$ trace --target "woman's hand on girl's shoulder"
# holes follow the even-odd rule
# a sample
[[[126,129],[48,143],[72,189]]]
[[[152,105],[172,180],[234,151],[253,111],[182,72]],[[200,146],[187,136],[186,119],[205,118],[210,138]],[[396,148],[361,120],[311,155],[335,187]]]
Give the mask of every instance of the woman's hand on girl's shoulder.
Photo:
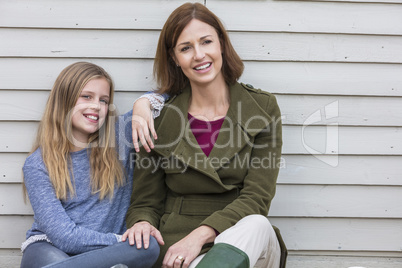
[[[122,239],[124,243],[128,237],[129,241],[129,245],[136,245],[138,249],[142,248],[142,242],[143,240],[144,247],[146,250],[149,246],[149,239],[151,234],[157,241],[160,245],[164,245],[163,237],[162,236],[158,229],[157,229],[148,222],[146,221],[140,221],[135,224],[123,234]]]
[[[154,126],[154,121],[149,100],[146,98],[140,98],[135,102],[133,106],[132,125],[132,136],[134,147],[136,152],[139,152],[140,149],[139,142],[140,141],[145,150],[149,153],[154,146],[150,133],[154,137],[152,138],[157,139],[157,135]]]

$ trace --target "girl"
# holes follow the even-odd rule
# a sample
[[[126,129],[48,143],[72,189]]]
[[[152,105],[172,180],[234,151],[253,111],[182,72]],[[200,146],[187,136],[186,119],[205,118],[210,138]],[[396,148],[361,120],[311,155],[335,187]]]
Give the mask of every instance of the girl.
[[[65,68],[58,76],[48,99],[43,117],[40,123],[33,152],[29,155],[23,167],[24,182],[34,213],[34,222],[27,234],[27,239],[22,246],[23,254],[21,267],[110,267],[116,264],[122,264],[132,267],[151,267],[160,252],[156,241],[152,239],[139,249],[121,241],[121,236],[125,230],[125,214],[129,205],[130,196],[132,189],[133,159],[130,159],[131,145],[131,112],[117,118],[113,104],[114,90],[113,83],[108,73],[95,64],[84,62],[77,62]]]
[[[178,8],[170,15],[161,31],[154,64],[154,74],[161,92],[173,96],[155,121],[156,132],[163,130],[150,154],[143,152],[138,153],[131,205],[127,213],[127,226],[132,227],[123,234],[123,240],[128,239],[131,244],[147,243],[149,238],[156,238],[161,246],[161,254],[155,266],[170,267],[284,267],[286,260],[286,248],[277,229],[273,228],[266,217],[272,200],[275,194],[276,181],[279,170],[282,143],[281,130],[281,114],[274,95],[237,82],[243,71],[243,64],[230,42],[228,35],[219,19],[201,3],[186,3]]]

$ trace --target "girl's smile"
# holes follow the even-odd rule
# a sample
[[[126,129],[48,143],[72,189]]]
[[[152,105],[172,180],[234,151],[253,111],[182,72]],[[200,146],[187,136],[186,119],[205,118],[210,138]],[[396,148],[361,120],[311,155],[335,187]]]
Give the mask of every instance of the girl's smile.
[[[91,80],[86,84],[81,93],[73,110],[72,121],[72,133],[74,138],[78,141],[84,143],[88,142],[89,135],[97,131],[104,123],[107,115],[110,91],[110,86],[107,80],[103,78]]]

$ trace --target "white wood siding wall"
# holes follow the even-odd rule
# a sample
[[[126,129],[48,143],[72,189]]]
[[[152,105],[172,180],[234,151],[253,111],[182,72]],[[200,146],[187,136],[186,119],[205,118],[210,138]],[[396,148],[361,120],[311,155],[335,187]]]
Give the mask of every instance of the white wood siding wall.
[[[308,1],[257,0],[253,1],[207,0],[198,2],[204,3],[222,19],[230,33],[233,44],[247,66],[241,81],[276,94],[284,117],[284,166],[280,173],[276,195],[270,213],[271,221],[280,228],[292,256],[290,267],[316,267],[305,259],[299,264],[297,256],[319,256],[319,262],[332,255],[351,256],[402,257],[402,0]],[[59,72],[67,65],[80,60],[91,61],[104,67],[114,78],[117,91],[116,102],[120,111],[127,111],[135,98],[152,87],[152,65],[159,31],[170,12],[185,1],[154,0],[150,1],[58,1],[52,0],[22,1],[0,0],[0,267],[18,266],[20,257],[19,248],[32,221],[32,208],[23,202],[21,168],[31,146],[50,89]],[[388,258],[382,262],[391,265]]]

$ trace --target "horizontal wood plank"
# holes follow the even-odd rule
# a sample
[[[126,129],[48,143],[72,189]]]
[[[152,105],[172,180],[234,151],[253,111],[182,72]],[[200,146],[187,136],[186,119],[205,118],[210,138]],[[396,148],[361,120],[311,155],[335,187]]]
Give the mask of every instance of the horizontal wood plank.
[[[402,202],[401,187],[389,186],[342,186],[336,185],[332,186],[324,185],[278,185],[276,195],[272,203],[269,215],[273,217],[307,217],[336,218],[340,217],[345,218],[391,218],[402,219]],[[2,215],[32,215],[32,209],[30,203],[24,203],[21,184],[0,184],[0,203]],[[342,194],[342,198],[338,197]]]
[[[283,141],[284,139],[283,153],[288,154],[313,154],[322,161],[330,161],[326,163],[336,167],[338,161],[338,154],[344,154],[383,155],[402,155],[402,141],[400,138],[401,127],[337,127],[336,125],[324,126],[315,126],[311,125],[306,127],[298,126],[283,126]],[[0,122],[0,152],[10,152],[17,153],[30,151],[35,136],[38,122]],[[320,155],[329,155],[333,158],[320,159]]]
[[[398,63],[402,63],[402,36],[352,35],[328,34],[286,33],[240,32],[231,32],[230,36],[234,47],[242,59],[248,61],[300,61],[341,62]],[[0,36],[5,36],[0,45],[0,57],[57,57],[90,58],[126,58],[150,59],[154,58],[159,35],[159,31],[138,31],[124,30],[120,31],[110,30],[71,30],[49,29],[22,29],[0,28]],[[29,42],[25,42],[28,38]]]
[[[402,187],[366,186],[347,186],[309,185],[278,185],[276,195],[272,202],[272,206],[269,214],[273,217],[332,217],[355,218],[395,218],[402,219],[402,194],[401,196]]]
[[[3,183],[11,183],[22,182],[22,168],[24,163],[27,156],[27,154],[25,153],[0,153],[0,182]]]
[[[343,3],[304,1],[248,1],[246,10],[243,1],[231,1],[229,5],[227,0],[208,0],[207,5],[224,23],[229,30],[255,31],[318,32],[353,33],[372,34],[402,34],[402,19],[400,15],[402,11],[402,5],[362,3]],[[99,1],[95,7],[90,0],[80,1],[80,11],[75,6],[61,1],[41,0],[34,3],[30,1],[16,1],[8,0],[0,2],[0,27],[17,27],[91,29],[95,28],[108,29],[161,29],[170,12],[186,1]],[[159,8],[154,8],[157,3]],[[387,19],[383,19],[385,15]]]
[[[364,219],[342,218],[337,219],[325,218],[270,218],[271,223],[279,228],[286,244],[289,250],[324,250],[339,251],[340,256],[345,251],[370,251],[393,252],[401,254],[400,241],[402,241],[402,228],[400,228],[402,220],[390,219]]]
[[[337,122],[341,126],[402,126],[402,99],[387,97],[322,96],[286,95],[278,95],[277,98],[282,114],[282,120],[284,125],[302,125],[309,121],[312,117],[316,118],[310,123],[313,125],[325,125]],[[50,91],[24,91],[0,90],[0,120],[5,121],[34,120],[41,120],[44,109]],[[115,103],[120,113],[124,113],[132,109],[132,105],[135,99],[140,96],[140,92],[117,92],[115,95]],[[329,108],[333,109],[330,115],[325,112]],[[377,106],[382,107],[382,109],[372,109]]]
[[[310,2],[308,1],[317,2],[334,2],[345,3],[343,2],[350,3],[367,3],[380,4],[387,3],[398,4],[402,4],[402,1],[400,0],[294,0],[297,1]]]
[[[288,94],[357,95],[402,96],[402,64],[368,64],[346,63],[288,62],[252,62],[245,62],[245,71],[240,81],[252,84],[256,87],[275,93]],[[105,68],[111,75],[115,81],[116,91],[146,91],[155,87],[152,76],[152,60],[105,59],[31,58],[0,58],[0,89],[13,90],[50,90],[59,73],[62,69],[76,61],[88,60]]]
[[[341,255],[348,251],[363,251],[390,252],[400,253],[400,242],[402,239],[402,220],[390,219],[357,219],[293,218],[270,218],[271,223],[279,227],[288,249],[294,251],[309,250],[325,250],[337,252]],[[0,248],[14,249],[19,248],[21,244],[25,239],[25,233],[30,227],[33,221],[32,216],[0,216],[0,244]]]
[[[315,94],[324,95],[328,94],[339,95],[364,95],[393,96],[402,96],[402,64],[374,64],[352,63],[333,63],[311,62],[254,62],[245,62],[245,70],[241,80],[263,89],[274,93],[289,94]]]
[[[374,257],[355,257],[333,256],[313,256],[318,252],[311,252],[311,255],[304,256],[302,255],[289,255],[286,267],[291,268],[338,268],[342,267],[355,268],[380,268],[378,267],[387,268],[398,268],[402,267],[402,257],[398,258]]]
[[[402,186],[402,160],[402,156],[370,156],[348,155],[342,155],[338,156],[338,164],[334,167],[328,164],[333,156],[327,155],[317,158],[312,155],[283,155],[283,165],[279,173],[278,184],[312,184],[335,185],[389,185]]]
[[[402,5],[362,3],[347,3],[304,1],[277,1],[273,0],[263,1],[248,1],[245,9],[243,1],[231,1],[229,5],[228,0],[209,0],[207,4],[208,8],[212,11],[223,21],[227,28],[231,30],[252,31],[307,32],[377,34],[401,35],[402,31]]]
[[[165,21],[171,12],[176,8],[187,1],[183,0],[162,1],[158,0],[115,1],[111,2],[106,0],[97,1],[97,5],[93,5],[93,1],[88,0],[80,1],[80,8],[67,2],[62,1],[44,0],[37,1],[34,3],[30,1],[20,1],[4,0],[0,2],[0,27],[7,27],[62,28],[85,29],[99,28],[110,29],[161,29]],[[192,2],[204,2],[200,0],[196,0]]]
[[[374,156],[344,155],[338,156],[338,165],[334,167],[328,164],[330,155],[324,155],[319,159],[311,155],[282,155],[283,162],[278,179],[278,185],[284,184],[301,185],[305,184],[322,185],[363,185],[402,186],[402,164],[401,166],[402,156]],[[0,182],[5,183],[22,183],[22,167],[27,156],[26,153],[3,153],[0,153]]]
[[[112,77],[115,82],[115,86],[116,90],[133,91],[147,91],[155,87],[152,79],[152,60],[126,60],[122,59],[118,60],[104,59],[91,59],[75,58],[71,59],[43,58],[0,58],[0,89],[20,89],[41,90],[45,89],[50,90],[61,71],[70,64],[81,61],[91,62],[104,68]]]
[[[360,267],[373,268],[383,267],[390,268],[400,268],[402,264],[402,257],[377,257],[335,256],[314,256],[314,254],[319,255],[320,251],[312,251],[305,255],[301,255],[296,252],[290,251],[287,261],[287,267],[290,268],[323,268],[321,267],[329,268],[350,267],[359,265]],[[7,249],[0,249],[0,268],[19,268],[22,254],[19,250]],[[359,255],[359,252],[355,252],[355,255]]]
[[[264,61],[294,61],[345,62],[391,63],[401,63],[402,53],[398,53],[402,47],[402,36],[353,35],[327,34],[284,33],[274,33],[232,32],[230,37],[234,47],[243,60]]]
[[[26,203],[24,201],[24,196],[23,191],[22,184],[0,184],[0,205],[1,209],[0,214],[3,215],[33,215],[33,211],[28,199]]]
[[[25,236],[28,229],[32,226],[33,220],[33,216],[10,215],[6,216],[2,215],[0,217],[0,237],[3,239],[0,239],[0,249],[18,249],[25,240],[26,238]]]
[[[18,249],[0,249],[0,268],[20,268],[21,261],[22,255],[21,251]]]

